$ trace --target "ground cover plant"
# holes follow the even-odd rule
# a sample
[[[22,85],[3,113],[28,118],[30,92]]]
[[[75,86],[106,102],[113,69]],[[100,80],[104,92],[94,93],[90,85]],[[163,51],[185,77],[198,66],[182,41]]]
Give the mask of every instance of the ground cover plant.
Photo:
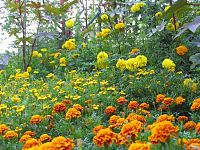
[[[5,69],[0,71],[0,149],[4,150],[72,150],[97,150],[101,149],[110,150],[189,150],[200,150],[200,93],[199,89],[200,69],[199,37],[200,33],[200,9],[198,1],[179,0],[175,1],[152,1],[148,0],[142,1],[111,0],[94,2],[84,1],[59,1],[47,2],[19,0],[13,1],[5,0],[5,9],[10,12],[4,25],[5,30],[11,35],[17,37],[14,45],[19,51],[18,55],[14,55]],[[28,30],[32,22],[37,23],[35,32]],[[75,13],[72,8],[76,8],[79,12]]]

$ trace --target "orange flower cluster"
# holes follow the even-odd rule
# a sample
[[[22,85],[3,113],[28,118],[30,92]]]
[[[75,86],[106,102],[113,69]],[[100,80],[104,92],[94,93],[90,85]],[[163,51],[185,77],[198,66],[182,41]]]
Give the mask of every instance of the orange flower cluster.
[[[10,130],[12,131],[8,131],[4,134],[3,138],[8,139],[14,138],[18,137],[18,134],[14,131]]]
[[[174,99],[170,97],[168,97],[164,98],[164,100],[162,102],[164,105],[168,107],[168,106],[174,102]]]
[[[183,127],[185,130],[190,130],[191,132],[194,128],[195,130],[196,124],[194,121],[189,121],[185,123]]]
[[[39,139],[39,140],[42,144],[42,142],[46,142],[49,141],[47,142],[51,141],[51,136],[50,136],[47,134],[42,134]]]
[[[31,136],[29,135],[22,135],[22,136],[19,141],[20,142],[25,142],[30,139],[31,139]]]
[[[192,106],[191,105],[191,110],[195,111],[196,110],[200,110],[200,98],[198,98],[194,100]]]
[[[2,134],[6,131],[10,129],[4,124],[0,124],[0,134]]]
[[[186,116],[180,116],[176,119],[181,122],[181,121],[185,122],[183,121],[188,121],[188,117]]]
[[[144,109],[149,109],[149,104],[145,103],[141,103],[139,106],[139,108]]]
[[[115,113],[116,112],[116,108],[112,106],[110,106],[106,107],[106,109],[104,111],[105,114],[107,115],[111,115]]]
[[[150,150],[150,144],[142,143],[132,143],[129,148],[129,150]]]
[[[38,115],[35,115],[31,117],[30,124],[33,124],[31,125],[36,124],[37,124],[41,122],[42,120],[42,116]]]
[[[109,120],[109,124],[113,124],[112,125],[117,123],[117,120],[122,117],[114,115],[112,116],[111,116]]]
[[[133,121],[136,120],[142,122],[143,124],[146,123],[146,120],[144,116],[136,114],[137,113],[130,113],[127,117],[126,119],[129,121]]]
[[[117,140],[117,134],[110,130],[112,129],[108,128],[104,128],[106,129],[102,129],[97,133],[98,134],[94,136],[93,141],[98,147],[108,146],[113,143],[113,142]]]
[[[200,146],[200,139],[191,139],[187,141],[186,146],[186,150],[199,150],[198,146],[199,148]],[[195,147],[196,147],[196,148],[195,149]]]
[[[154,127],[153,127],[151,131],[152,133],[152,135],[147,138],[154,144],[158,143],[159,142],[165,143],[170,137],[177,135],[178,130],[179,128],[174,126],[170,121],[161,121],[163,122],[156,123]]]
[[[23,134],[26,135],[30,135],[32,137],[36,134],[32,131],[27,131]]]
[[[128,101],[128,100],[124,98],[126,97],[120,97],[117,99],[117,103],[122,104],[120,105],[127,103]]]
[[[164,115],[160,115],[157,119],[156,121],[157,123],[165,121],[174,121],[174,119],[173,115],[170,115],[170,116],[166,114],[162,114]]]
[[[179,46],[176,48],[176,50],[177,54],[181,56],[185,55],[188,51],[188,48],[183,45]]]
[[[61,149],[65,150],[69,150],[73,149],[74,145],[74,143],[72,139],[63,137],[64,136],[59,136],[55,138],[54,138],[51,143],[52,143],[52,149],[55,150],[63,150]]]
[[[62,112],[66,110],[66,105],[64,103],[60,102],[61,103],[56,103],[53,107],[53,112],[58,113]]]
[[[106,128],[105,127],[101,125],[99,125],[93,128],[93,133],[96,134],[102,129]]]
[[[81,116],[81,112],[74,108],[69,108],[67,112],[65,118],[66,116],[66,120],[67,119],[80,118]]]
[[[198,123],[197,124],[195,128],[196,133],[199,134],[200,134],[200,122]]]
[[[74,108],[81,112],[82,110],[83,112],[83,107],[79,104],[74,104],[73,107]]]
[[[180,96],[175,99],[175,103],[178,105],[182,105],[185,101],[185,99],[181,96]]]
[[[159,103],[163,101],[165,97],[165,95],[163,94],[158,94],[156,97],[156,102]]]
[[[32,139],[28,139],[25,143],[23,147],[23,150],[29,150],[27,149],[31,148],[35,146],[39,146],[40,143],[39,142],[37,139],[31,138]]]
[[[135,110],[139,105],[137,101],[130,101],[128,105],[128,108],[132,110]]]

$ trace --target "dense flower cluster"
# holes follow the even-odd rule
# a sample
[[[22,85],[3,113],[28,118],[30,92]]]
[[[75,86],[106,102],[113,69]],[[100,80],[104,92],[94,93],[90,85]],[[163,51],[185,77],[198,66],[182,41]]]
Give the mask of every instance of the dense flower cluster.
[[[174,62],[170,59],[165,59],[162,63],[162,67],[168,70],[169,71],[173,72],[174,71],[176,66]]]

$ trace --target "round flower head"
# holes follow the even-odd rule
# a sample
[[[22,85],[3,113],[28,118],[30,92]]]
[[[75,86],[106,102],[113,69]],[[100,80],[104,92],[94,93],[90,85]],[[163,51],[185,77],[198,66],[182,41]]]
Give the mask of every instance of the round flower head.
[[[124,71],[126,68],[126,60],[122,59],[119,59],[117,62],[116,66],[120,71]]]
[[[170,59],[165,59],[162,63],[162,67],[168,70],[169,71],[173,72],[174,71],[176,66],[174,62]]]
[[[183,45],[179,46],[176,48],[176,50],[177,54],[181,56],[185,55],[188,51],[188,48]]]
[[[154,15],[157,17],[158,17],[162,16],[162,12],[158,12]]]
[[[69,20],[65,22],[66,27],[70,29],[74,26],[74,22],[73,19],[69,19]]]
[[[121,30],[125,28],[125,24],[122,22],[118,23],[117,23],[114,28],[117,30]]]
[[[109,17],[108,16],[107,14],[102,14],[101,16],[101,20],[106,21],[107,21]]]

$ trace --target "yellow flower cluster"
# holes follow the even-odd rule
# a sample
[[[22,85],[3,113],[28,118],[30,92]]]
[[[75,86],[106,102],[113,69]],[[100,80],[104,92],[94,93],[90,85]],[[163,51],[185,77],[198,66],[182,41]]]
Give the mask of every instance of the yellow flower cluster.
[[[145,3],[144,2],[140,2],[138,3],[137,3],[133,5],[132,4],[131,11],[131,12],[135,13],[136,12],[141,11],[139,10],[145,6]]]
[[[73,19],[70,19],[65,22],[66,27],[70,29],[74,26],[74,22]]]
[[[97,34],[97,37],[101,37],[104,38],[108,36],[111,30],[108,28],[103,29],[100,33],[99,31]]]
[[[106,21],[107,21],[109,17],[108,16],[107,14],[102,14],[101,16],[101,20]]]
[[[175,63],[170,59],[164,59],[164,61],[162,63],[162,67],[168,70],[169,71],[173,72],[174,70],[175,72],[175,67],[176,67]]]
[[[71,39],[67,40],[63,45],[62,48],[66,48],[68,50],[74,50],[76,48],[75,39]]]
[[[67,63],[66,59],[64,58],[66,57],[62,57],[61,59],[60,57],[59,63],[60,61],[60,66],[64,66],[65,67]]]
[[[32,56],[32,57],[41,58],[42,56],[42,54],[37,51],[33,51]]]
[[[107,67],[108,67],[108,54],[105,52],[101,51],[97,56],[97,68],[99,69],[103,69]]]
[[[125,28],[125,24],[122,22],[120,22],[116,24],[114,28],[117,30],[121,30]]]
[[[197,87],[198,83],[194,82],[191,78],[187,78],[183,81],[183,85],[188,88],[193,92],[196,92],[197,91]]]
[[[130,71],[133,71],[139,68],[144,67],[147,65],[147,57],[143,55],[138,55],[137,57],[133,58],[129,58],[128,60],[120,59],[118,60],[116,66],[120,71],[124,71],[126,69]]]

